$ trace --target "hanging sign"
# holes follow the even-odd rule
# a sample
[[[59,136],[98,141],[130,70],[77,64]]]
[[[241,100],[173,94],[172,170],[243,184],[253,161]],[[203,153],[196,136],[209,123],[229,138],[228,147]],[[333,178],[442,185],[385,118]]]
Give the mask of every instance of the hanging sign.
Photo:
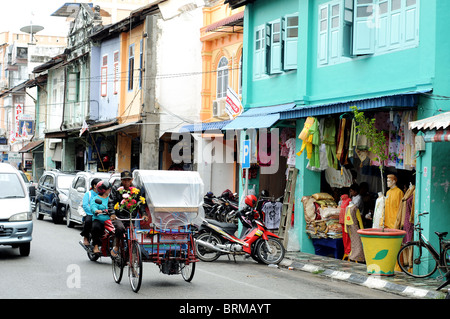
[[[237,94],[232,88],[228,87],[227,92],[226,103],[226,107],[225,109],[228,115],[233,119],[240,115],[243,111],[243,109],[240,98]]]

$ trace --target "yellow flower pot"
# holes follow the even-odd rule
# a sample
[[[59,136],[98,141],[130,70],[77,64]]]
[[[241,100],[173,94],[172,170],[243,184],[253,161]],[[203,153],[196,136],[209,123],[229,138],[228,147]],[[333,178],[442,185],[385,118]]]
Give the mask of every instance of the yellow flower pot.
[[[362,229],[357,231],[360,236],[362,241],[368,273],[371,274],[385,276],[392,276],[395,274],[394,270],[396,263],[398,253],[401,247],[401,244],[406,232],[402,230],[392,229],[370,229]]]

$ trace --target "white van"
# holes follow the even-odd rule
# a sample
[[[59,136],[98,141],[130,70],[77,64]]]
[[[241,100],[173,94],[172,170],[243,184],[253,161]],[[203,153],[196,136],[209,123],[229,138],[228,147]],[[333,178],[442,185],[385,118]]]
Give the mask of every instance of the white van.
[[[18,170],[9,164],[0,162],[0,245],[12,246],[14,248],[19,248],[20,256],[28,256],[30,252],[30,246],[32,239],[32,232],[33,228],[31,203],[27,187]]]

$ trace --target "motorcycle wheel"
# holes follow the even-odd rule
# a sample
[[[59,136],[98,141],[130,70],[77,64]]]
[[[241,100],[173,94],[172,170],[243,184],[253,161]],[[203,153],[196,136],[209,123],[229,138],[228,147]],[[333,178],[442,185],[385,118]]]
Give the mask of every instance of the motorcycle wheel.
[[[268,264],[276,264],[280,263],[283,259],[285,254],[285,250],[283,245],[279,239],[275,238],[269,237],[267,241],[263,240],[259,242],[256,248],[256,255],[263,263]]]
[[[196,242],[195,245],[196,245],[196,249],[197,257],[201,260],[207,262],[211,262],[216,260],[220,257],[221,253],[222,252],[212,250],[200,245]],[[217,244],[221,244],[222,242],[220,238],[216,235],[212,233],[205,233],[207,232],[201,234],[195,239],[199,240],[202,240],[209,243],[214,245]]]

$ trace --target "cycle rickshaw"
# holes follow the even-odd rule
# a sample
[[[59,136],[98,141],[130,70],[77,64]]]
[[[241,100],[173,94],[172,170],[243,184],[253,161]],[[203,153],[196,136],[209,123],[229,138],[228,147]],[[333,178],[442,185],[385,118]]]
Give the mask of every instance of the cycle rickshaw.
[[[150,220],[146,223],[140,218],[131,218],[131,213],[127,230],[127,238],[124,242],[124,246],[119,248],[119,257],[113,259],[112,263],[114,280],[118,283],[121,281],[124,267],[128,264],[128,274],[132,290],[137,293],[141,286],[143,271],[143,262],[150,262],[156,264],[162,273],[170,275],[181,274],[184,280],[189,282],[193,279],[195,272],[195,266],[197,261],[192,229],[191,228],[195,220],[203,217],[202,203],[203,199],[203,182],[198,172],[171,171],[134,170],[133,175],[133,185],[145,193],[146,204],[150,213]]]

